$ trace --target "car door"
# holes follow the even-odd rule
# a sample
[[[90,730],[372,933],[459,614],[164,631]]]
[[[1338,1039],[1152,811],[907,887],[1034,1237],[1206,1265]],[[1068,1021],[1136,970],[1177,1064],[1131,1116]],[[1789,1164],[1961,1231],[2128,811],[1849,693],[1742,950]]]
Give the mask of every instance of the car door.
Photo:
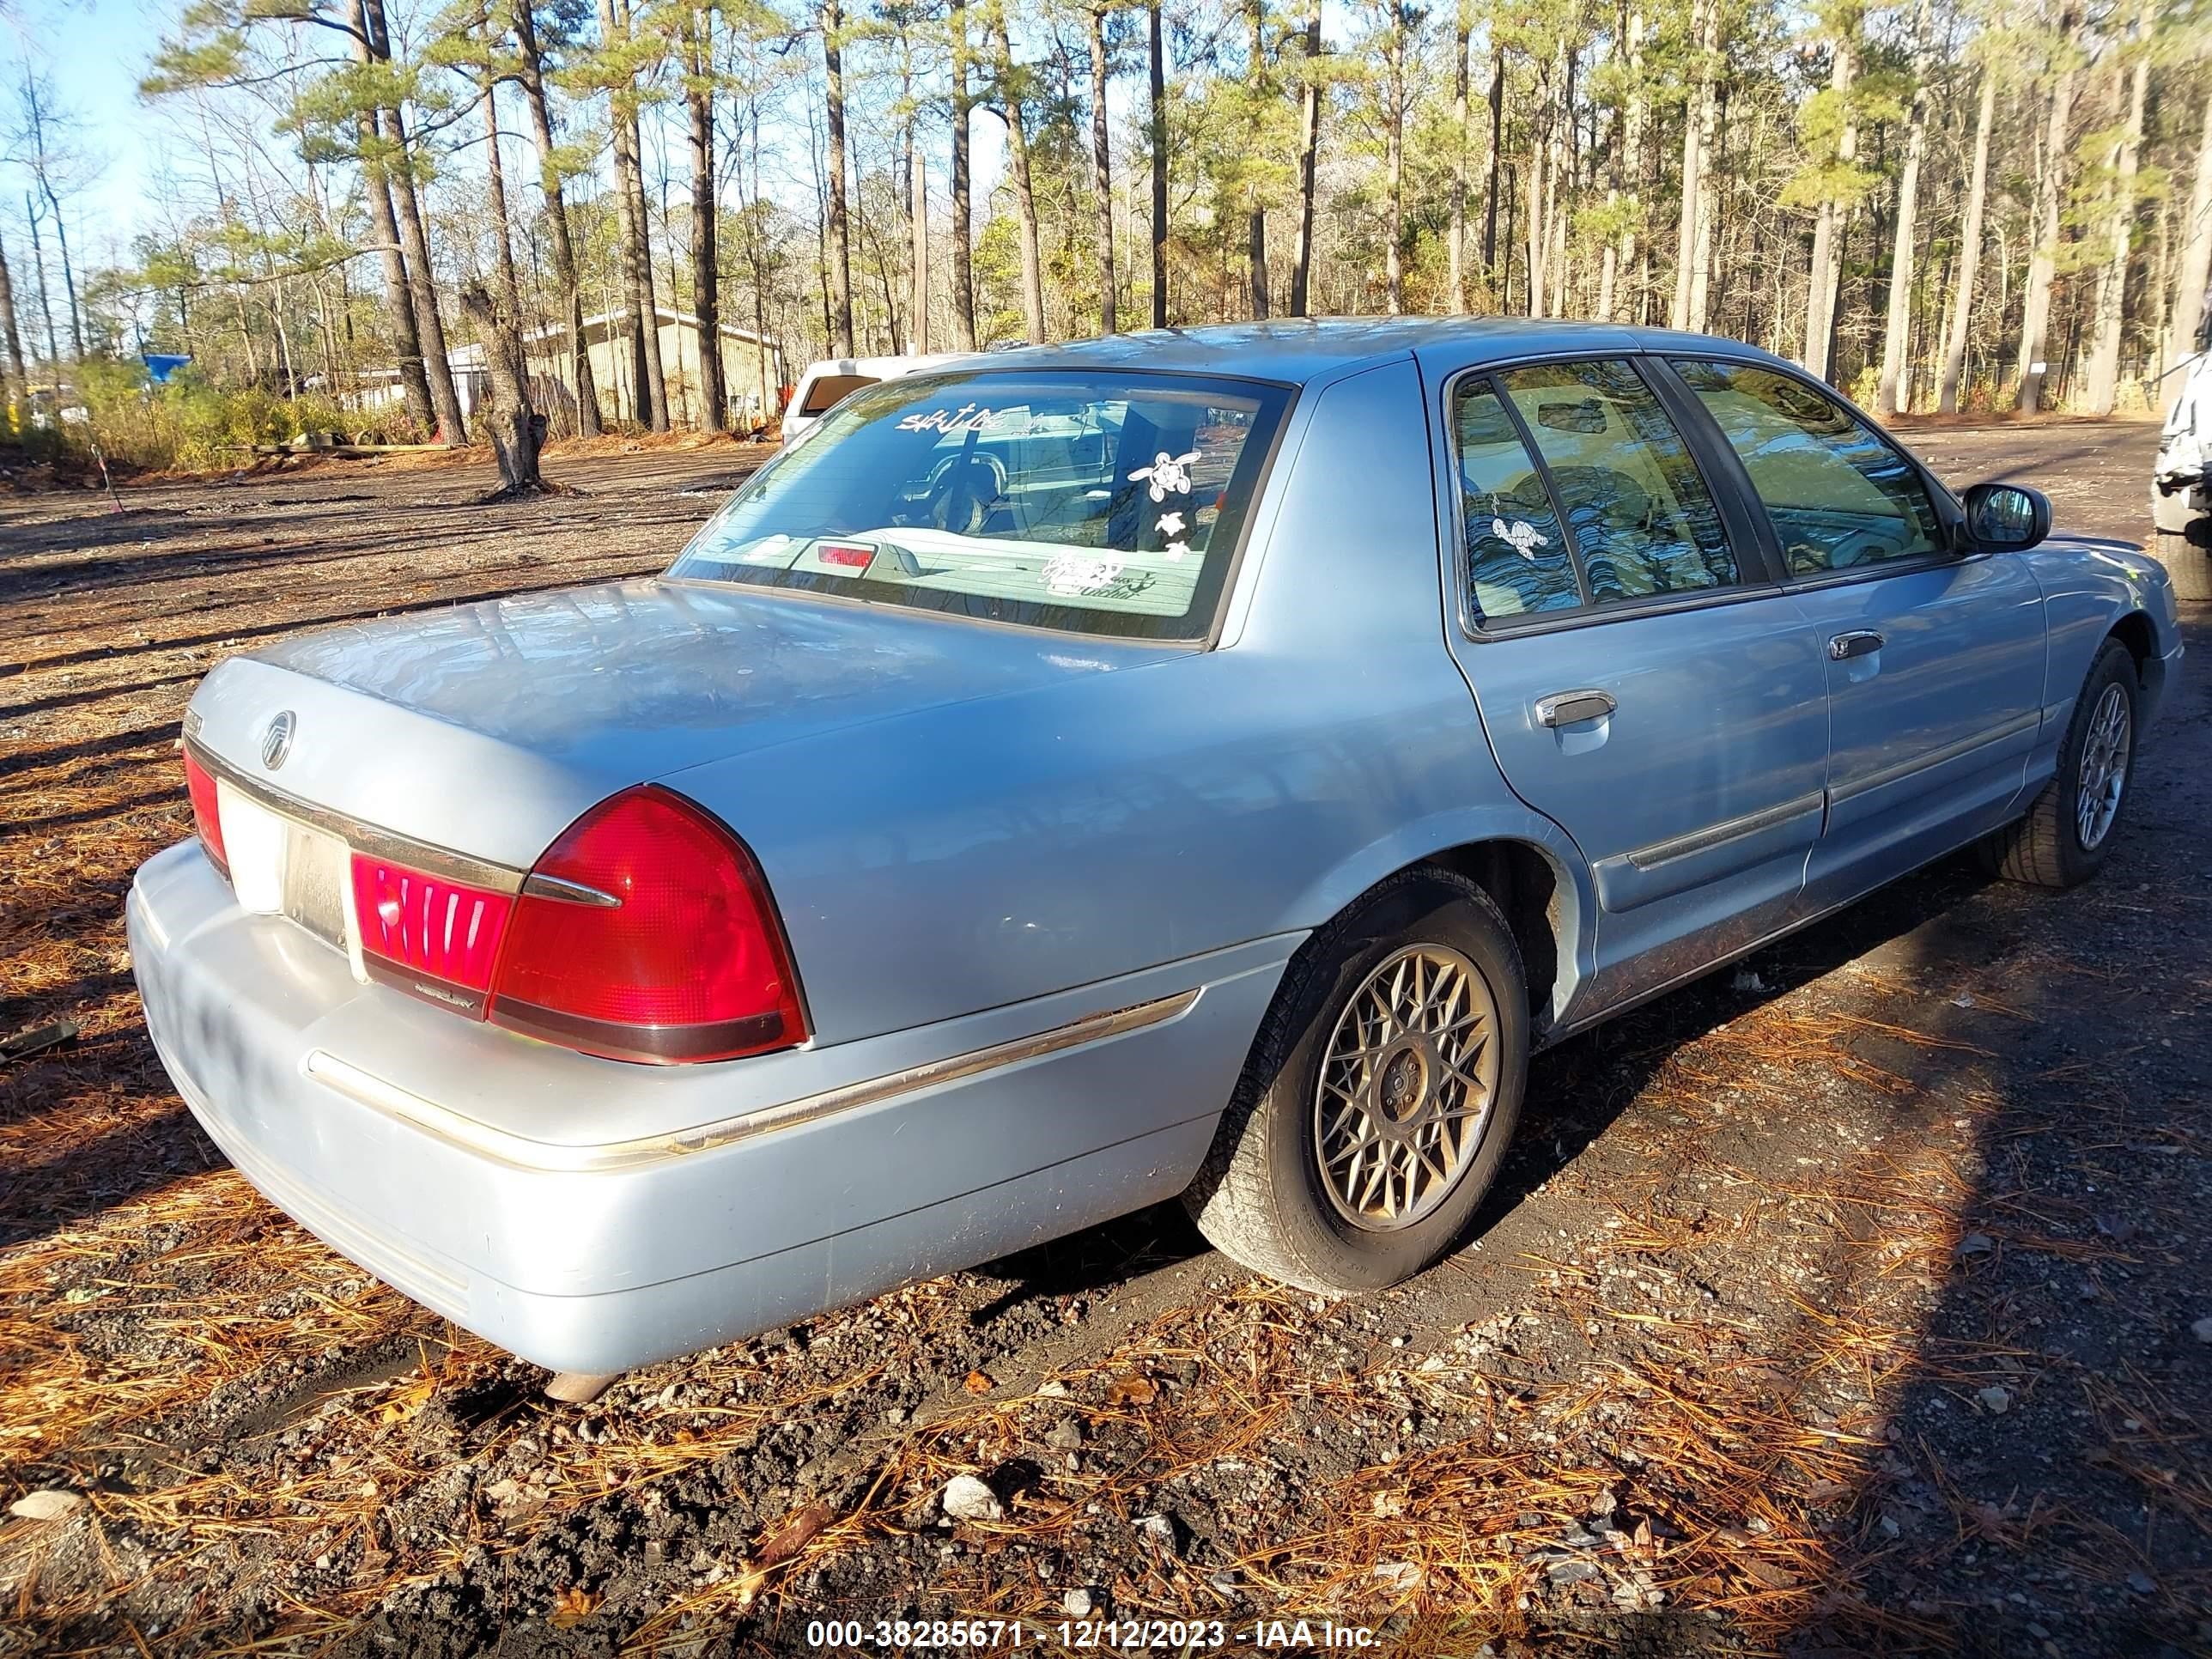
[[[1456,624],[1447,630],[1501,769],[1517,794],[1571,835],[1592,870],[1599,903],[1593,985],[1566,1017],[1575,1021],[1698,969],[1783,926],[1793,908],[1821,819],[1826,738],[1825,668],[1799,611],[1760,557],[1748,514],[1705,475],[1662,392],[1626,353],[1460,374],[1444,386],[1447,521],[1457,524]]]
[[[1825,390],[1776,366],[1718,359],[1674,358],[1673,370],[1713,421],[1741,467],[1786,572],[1786,584],[1826,659],[1830,727],[1826,824],[1808,863],[1805,905],[1815,910],[1842,902],[2003,823],[2023,788],[2044,702],[2047,636],[2041,592],[2027,559],[1959,551],[1934,488],[1910,458]]]

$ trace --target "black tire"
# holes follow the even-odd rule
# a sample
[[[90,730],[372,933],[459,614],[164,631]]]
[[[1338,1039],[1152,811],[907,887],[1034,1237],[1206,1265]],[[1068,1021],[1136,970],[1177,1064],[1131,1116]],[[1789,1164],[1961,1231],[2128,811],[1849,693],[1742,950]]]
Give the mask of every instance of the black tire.
[[[2212,514],[2201,516],[2184,532],[2159,531],[2146,547],[2145,551],[2165,568],[2177,600],[2199,602],[2212,600]]]
[[[2110,853],[2132,794],[2132,775],[2138,750],[2139,682],[2132,656],[2119,641],[2108,639],[2093,664],[2069,722],[2057,770],[2024,817],[1984,837],[1978,850],[1986,868],[2006,879],[2058,890],[2074,887],[2094,877]],[[2118,806],[2112,821],[2094,847],[2084,847],[2078,828],[2082,764],[2094,714],[2111,687],[2118,687],[2125,707],[2128,744]]]
[[[1528,1054],[1528,1007],[1520,952],[1498,907],[1480,885],[1443,870],[1421,867],[1398,872],[1367,891],[1304,945],[1285,971],[1203,1168],[1183,1199],[1205,1237],[1228,1255],[1260,1274],[1310,1291],[1338,1296],[1382,1289],[1421,1271],[1455,1248],[1494,1179],[1521,1109]],[[1443,946],[1475,968],[1490,992],[1498,1071],[1488,1111],[1477,1119],[1452,1180],[1426,1212],[1392,1231],[1372,1231],[1347,1218],[1322,1185],[1315,1103],[1328,1044],[1346,1007],[1378,967],[1416,945]]]

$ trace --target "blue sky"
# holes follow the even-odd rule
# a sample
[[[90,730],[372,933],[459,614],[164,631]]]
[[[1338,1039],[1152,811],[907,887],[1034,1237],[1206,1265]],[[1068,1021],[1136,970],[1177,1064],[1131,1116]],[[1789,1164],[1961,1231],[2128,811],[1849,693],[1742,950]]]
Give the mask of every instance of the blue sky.
[[[0,2],[0,69],[10,88],[19,80],[25,58],[52,77],[64,106],[83,122],[82,143],[101,161],[101,175],[73,216],[84,223],[81,236],[95,258],[111,249],[121,252],[137,221],[152,154],[159,146],[158,122],[138,101],[136,92],[164,15],[143,0],[14,0],[12,6]],[[9,184],[20,191],[21,177],[10,177]]]

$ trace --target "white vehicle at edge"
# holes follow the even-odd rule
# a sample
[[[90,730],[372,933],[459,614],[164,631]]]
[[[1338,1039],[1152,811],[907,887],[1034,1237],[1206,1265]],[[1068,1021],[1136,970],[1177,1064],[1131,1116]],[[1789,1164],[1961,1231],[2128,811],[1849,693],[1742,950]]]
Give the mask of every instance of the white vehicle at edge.
[[[781,445],[787,449],[848,394],[869,386],[958,363],[973,353],[930,353],[915,355],[823,359],[810,363],[802,374],[784,410],[781,425]]]
[[[2197,352],[2181,391],[2168,412],[2154,471],[2151,501],[2155,532],[2149,550],[2168,568],[2177,598],[2192,600],[2212,599],[2212,313],[2209,313],[2198,332]]]

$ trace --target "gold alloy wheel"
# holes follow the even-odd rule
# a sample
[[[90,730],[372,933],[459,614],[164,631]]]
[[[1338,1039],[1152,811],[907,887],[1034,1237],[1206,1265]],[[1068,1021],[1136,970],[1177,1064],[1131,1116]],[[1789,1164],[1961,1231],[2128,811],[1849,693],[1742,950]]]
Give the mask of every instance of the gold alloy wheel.
[[[1338,1213],[1363,1230],[1389,1232],[1413,1224],[1432,1212],[1454,1189],[1477,1146],[1497,1092],[1499,1061],[1496,1005],[1487,981],[1469,958],[1446,945],[1423,943],[1398,951],[1374,969],[1351,998],[1331,1035],[1316,1094],[1314,1129],[1323,1188]]]

